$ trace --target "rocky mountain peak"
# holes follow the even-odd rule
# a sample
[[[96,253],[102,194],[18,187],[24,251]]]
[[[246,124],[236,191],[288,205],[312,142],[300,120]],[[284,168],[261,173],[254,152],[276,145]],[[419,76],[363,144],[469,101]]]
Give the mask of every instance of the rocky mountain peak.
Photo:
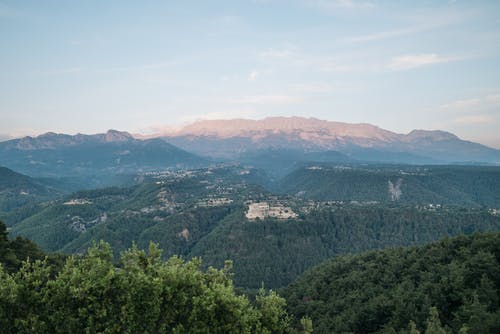
[[[459,139],[457,136],[451,133],[445,131],[437,130],[412,130],[406,137],[410,140],[419,140],[423,139],[436,141],[451,140],[455,140]]]
[[[123,131],[119,131],[111,129],[110,128],[105,135],[104,140],[107,142],[124,142],[129,141],[134,139],[130,133]]]

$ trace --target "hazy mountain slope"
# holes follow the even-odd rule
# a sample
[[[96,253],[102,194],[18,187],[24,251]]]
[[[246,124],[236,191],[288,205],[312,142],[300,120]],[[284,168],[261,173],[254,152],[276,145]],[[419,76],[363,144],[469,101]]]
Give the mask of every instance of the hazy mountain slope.
[[[134,173],[140,170],[146,170],[173,167],[190,167],[203,165],[206,161],[199,157],[158,139],[142,140],[135,139],[127,133],[110,130],[106,134],[88,135],[79,134],[74,136],[50,133],[33,138],[29,137],[7,141],[0,143],[0,160],[4,165],[27,174],[35,176],[56,177],[64,176],[69,177]]]
[[[274,189],[279,192],[298,195],[307,198],[319,200],[368,201],[426,204],[430,203],[460,206],[479,206],[500,207],[500,167],[450,166],[424,166],[420,167],[402,166],[379,166],[345,165],[341,166],[321,165],[311,165],[296,170],[277,182]]]
[[[0,167],[0,215],[5,215],[8,211],[27,205],[32,204],[55,197],[61,194],[61,191],[49,186],[42,182],[4,167]]]
[[[352,124],[319,120],[313,118],[291,117],[272,117],[261,120],[247,120],[241,119],[200,121],[178,130],[165,134],[165,139],[184,149],[198,154],[229,159],[234,159],[245,152],[273,148],[307,151],[338,151],[360,161],[369,160],[387,162],[422,163],[467,162],[500,163],[500,151],[475,143],[465,141],[450,133],[442,131],[415,130],[407,134],[399,134],[368,124]]]
[[[408,333],[409,322],[414,320],[419,330],[424,332],[431,307],[437,308],[442,324],[450,328],[452,333],[458,333],[465,324],[469,333],[496,333],[500,330],[498,297],[500,276],[499,266],[500,252],[500,232],[447,239],[431,245],[407,248],[400,248],[369,252],[352,256],[344,256],[333,258],[310,270],[299,278],[285,290],[289,310],[299,318],[306,315],[313,319],[315,333]]]
[[[265,171],[271,176],[277,178],[282,177],[309,162],[349,162],[353,160],[340,152],[333,151],[305,152],[295,149],[276,149],[270,148],[268,149],[256,150],[243,153],[236,159],[243,164],[248,164]]]

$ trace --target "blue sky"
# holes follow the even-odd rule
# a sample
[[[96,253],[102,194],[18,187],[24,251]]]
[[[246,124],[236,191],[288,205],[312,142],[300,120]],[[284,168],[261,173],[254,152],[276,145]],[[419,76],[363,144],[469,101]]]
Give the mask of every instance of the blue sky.
[[[0,135],[36,134],[48,131],[71,133],[98,133],[111,128],[133,132],[152,133],[169,126],[178,126],[199,119],[222,118],[261,118],[269,116],[302,116],[353,123],[366,122],[397,132],[406,133],[413,129],[440,129],[453,132],[463,138],[500,148],[500,1],[388,1],[366,0],[142,1],[0,1]]]

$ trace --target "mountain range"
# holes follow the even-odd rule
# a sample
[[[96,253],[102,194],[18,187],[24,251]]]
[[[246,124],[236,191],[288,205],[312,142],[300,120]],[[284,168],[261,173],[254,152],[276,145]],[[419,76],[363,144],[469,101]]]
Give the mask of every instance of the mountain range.
[[[0,142],[0,164],[4,166],[28,175],[38,177],[70,177],[74,178],[83,177],[88,181],[88,177],[104,178],[108,180],[110,176],[133,174],[142,171],[172,168],[178,168],[195,167],[206,163],[204,159],[174,146],[160,139],[153,139],[141,140],[133,138],[129,133],[114,130],[110,130],[103,134],[87,135],[79,134],[75,135],[59,134],[50,132],[36,137],[27,137]],[[94,182],[93,186],[99,186],[99,180]]]
[[[353,124],[321,120],[313,118],[293,117],[272,117],[259,120],[247,120],[243,119],[198,121],[181,129],[163,134],[163,138],[176,146],[197,154],[221,158],[236,159],[244,159],[249,153],[254,155],[256,151],[273,149],[298,150],[305,152],[337,151],[354,160],[405,163],[500,163],[500,151],[480,144],[462,140],[452,133],[441,131],[414,130],[407,134],[400,134],[386,130],[370,124]]]
[[[242,119],[198,121],[181,129],[158,134],[150,138],[137,138],[126,132],[110,130],[106,133],[90,135],[81,134],[71,135],[50,132],[36,137],[27,137],[0,142],[0,165],[34,177],[59,177],[81,178],[83,183],[90,183],[87,188],[113,184],[111,180],[119,175],[130,175],[145,171],[173,168],[190,168],[205,167],[216,162],[229,162],[253,166],[265,170],[270,177],[277,179],[310,162],[417,164],[500,164],[500,151],[477,143],[463,140],[448,132],[438,131],[414,130],[407,134],[399,134],[368,124],[353,124],[298,117],[271,117],[260,120],[246,120]]]

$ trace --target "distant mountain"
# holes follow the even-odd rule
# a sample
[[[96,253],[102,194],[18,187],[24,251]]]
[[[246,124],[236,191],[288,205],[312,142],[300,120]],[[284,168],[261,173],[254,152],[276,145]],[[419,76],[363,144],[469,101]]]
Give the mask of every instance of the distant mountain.
[[[309,162],[318,162],[339,163],[352,162],[351,158],[344,154],[334,151],[305,152],[298,149],[280,149],[270,148],[268,149],[264,149],[245,152],[238,156],[237,159],[240,163],[249,164],[266,171],[272,177],[278,179],[286,175],[296,169],[301,167]]]
[[[301,150],[306,152],[337,151],[355,160],[368,161],[411,163],[500,163],[500,150],[493,149],[480,144],[462,140],[453,134],[442,131],[415,130],[407,134],[399,134],[368,124],[354,124],[326,121],[313,118],[291,117],[272,117],[261,120],[246,120],[242,119],[226,120],[212,120],[200,121],[180,129],[166,134],[164,138],[175,145],[198,154],[230,159],[234,159],[248,152],[269,149],[284,149]]]
[[[0,142],[0,160],[2,164],[8,167],[33,176],[42,177],[73,177],[93,175],[112,175],[130,173],[146,170],[173,167],[194,167],[207,163],[204,159],[174,146],[160,139],[139,140],[133,138],[129,133],[110,130],[106,134],[86,135],[80,134],[72,135],[49,133],[35,137],[28,137]]]
[[[0,215],[17,208],[27,205],[36,203],[45,200],[53,198],[61,194],[60,191],[40,181],[19,173],[13,171],[7,168],[0,166]]]

